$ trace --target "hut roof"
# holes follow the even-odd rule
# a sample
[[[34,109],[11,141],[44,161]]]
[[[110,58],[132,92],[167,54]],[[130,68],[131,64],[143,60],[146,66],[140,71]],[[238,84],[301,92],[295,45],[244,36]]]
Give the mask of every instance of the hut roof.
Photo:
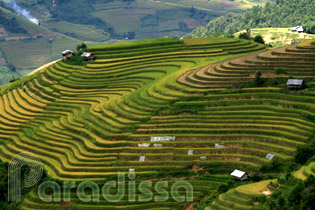
[[[151,141],[169,141],[174,140],[177,138],[174,136],[153,136],[155,137],[151,137]]]
[[[85,57],[89,57],[93,55],[92,53],[85,52],[80,56]]]
[[[233,176],[240,178],[245,175],[245,172],[235,169],[231,174]]]
[[[269,153],[266,155],[266,159],[271,160],[272,160],[275,155],[270,153]]]
[[[303,80],[297,79],[290,79],[287,81],[287,85],[294,85],[299,86],[303,84]]]
[[[74,53],[74,52],[70,50],[66,50],[61,53],[64,55],[65,55],[69,53]]]

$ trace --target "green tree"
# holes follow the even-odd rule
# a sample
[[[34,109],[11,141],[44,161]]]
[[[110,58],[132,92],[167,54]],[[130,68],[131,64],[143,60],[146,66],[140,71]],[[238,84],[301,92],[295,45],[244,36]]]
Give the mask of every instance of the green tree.
[[[85,51],[86,51],[87,47],[88,46],[84,43],[80,43],[82,44],[78,44],[76,48],[76,49],[78,53]]]
[[[299,145],[297,148],[295,159],[296,162],[302,164],[304,164],[311,158],[315,155],[315,146],[314,144],[310,145],[306,144],[308,145]]]
[[[282,74],[287,74],[286,70],[282,68],[277,68],[275,71],[275,73],[279,75]]]
[[[258,35],[254,37],[254,42],[261,43],[261,44],[265,44],[265,42],[262,36],[260,35]]]
[[[10,62],[8,66],[10,70],[10,71],[15,72],[16,71],[16,67],[11,63]]]
[[[256,86],[260,87],[264,85],[264,80],[262,77],[261,79],[262,73],[261,71],[257,71],[256,73],[254,83],[255,81],[255,86]]]
[[[249,40],[250,38],[248,33],[246,32],[241,33],[239,35],[239,39],[245,39]]]

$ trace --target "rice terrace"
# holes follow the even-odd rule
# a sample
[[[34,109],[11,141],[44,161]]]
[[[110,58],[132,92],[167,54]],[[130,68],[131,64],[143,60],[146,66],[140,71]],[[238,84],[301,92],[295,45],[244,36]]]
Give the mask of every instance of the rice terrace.
[[[122,209],[174,210],[187,209],[225,210],[236,209],[268,209],[268,198],[274,193],[287,193],[282,189],[293,189],[291,183],[300,182],[315,174],[314,159],[308,160],[307,165],[298,159],[297,148],[311,147],[314,139],[315,109],[315,46],[312,40],[279,48],[268,49],[265,45],[243,39],[225,38],[197,38],[193,39],[158,38],[106,45],[88,46],[86,50],[95,56],[95,61],[84,61],[73,59],[62,59],[48,65],[17,81],[0,87],[0,157],[3,162],[7,162],[18,154],[26,153],[39,159],[45,170],[42,182],[49,180],[58,183],[59,190],[46,189],[46,197],[56,198],[46,203],[37,192],[38,184],[22,197],[19,209]],[[107,191],[114,196],[120,189],[127,193],[115,203],[101,197],[102,186],[111,180],[116,185],[124,183],[123,189],[112,188]],[[79,184],[86,181],[94,182],[98,190],[85,189],[84,196],[76,193]],[[70,200],[64,197],[64,181],[77,183],[69,191]],[[146,181],[151,183],[145,189],[153,193],[146,199],[138,199],[146,193],[139,186]],[[193,187],[193,193],[184,187],[178,186],[173,194],[174,184],[187,182]],[[288,80],[301,80],[304,84],[297,88],[289,86]],[[247,180],[230,175],[235,169],[246,174]],[[125,178],[117,181],[118,172],[126,174]],[[156,188],[162,183],[162,191]],[[82,196],[89,199],[82,202]],[[192,200],[186,198],[190,193]]]

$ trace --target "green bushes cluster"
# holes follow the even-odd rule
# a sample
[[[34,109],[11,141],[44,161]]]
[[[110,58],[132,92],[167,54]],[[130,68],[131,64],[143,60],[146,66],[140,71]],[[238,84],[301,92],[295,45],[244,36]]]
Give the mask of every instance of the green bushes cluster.
[[[180,105],[175,105],[177,104],[173,105],[172,106],[159,108],[155,111],[153,116],[168,115],[177,115],[183,113],[197,114],[198,112],[203,110],[204,109],[204,105],[198,104],[189,105],[191,104],[184,105],[186,104]]]
[[[6,162],[2,162],[0,159],[0,195],[1,193],[0,200],[0,209],[3,210],[7,209],[14,210],[19,210],[21,206],[21,202],[9,202],[8,199],[8,174],[9,164]],[[22,181],[20,189],[21,191],[21,196],[22,200],[28,195],[30,191],[36,187],[36,186],[32,188],[27,188],[23,186],[24,182],[25,181]],[[21,170],[21,180],[26,180],[23,178],[30,172],[28,167],[22,167]],[[44,173],[41,177],[40,183],[47,178],[47,173],[44,169]]]
[[[307,210],[313,209],[314,205],[315,191],[315,180],[314,176],[310,176],[307,180],[303,182],[291,176],[287,176],[287,178],[283,180],[279,180],[277,186],[272,188],[276,191],[271,194],[271,196],[266,201],[264,205],[266,209],[275,210],[279,210],[283,209],[292,210],[303,209]]]
[[[23,28],[19,23],[16,18],[17,17],[11,16],[9,16],[4,12],[0,9],[0,25],[4,26],[4,28],[8,31],[12,33],[17,33],[26,34],[29,32]]]
[[[303,164],[307,163],[307,161],[314,157],[315,153],[315,133],[308,139],[307,144],[301,145],[298,146],[296,151],[295,162],[299,164]]]
[[[277,68],[275,71],[275,73],[279,75],[282,74],[287,74],[286,70],[282,68]]]
[[[275,3],[266,3],[265,7],[259,6],[255,6],[243,13],[237,14],[229,14],[215,19],[209,22],[207,26],[198,28],[191,33],[185,36],[194,38],[198,37],[221,36],[222,34],[227,33],[231,28],[235,31],[241,31],[245,29],[252,28],[259,28],[276,27],[285,28],[300,25],[302,22],[305,29],[305,32],[315,34],[315,25],[313,19],[315,12],[315,8],[313,0],[280,0]],[[301,8],[298,10],[294,9],[296,8]]]

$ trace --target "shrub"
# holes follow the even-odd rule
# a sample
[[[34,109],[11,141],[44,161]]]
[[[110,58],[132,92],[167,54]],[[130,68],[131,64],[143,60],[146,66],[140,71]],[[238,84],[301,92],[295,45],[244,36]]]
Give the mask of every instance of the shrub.
[[[308,145],[299,145],[297,148],[295,159],[296,162],[302,164],[304,164],[311,158],[315,155],[315,145],[310,145],[306,144]]]
[[[286,70],[282,68],[277,68],[275,71],[275,73],[279,75],[282,74],[287,74]]]
[[[11,63],[9,63],[9,66],[8,66],[10,70],[10,71],[15,72],[16,71],[16,67]]]
[[[251,179],[256,182],[258,182],[262,180],[262,177],[257,173],[255,173],[255,174],[251,176]]]
[[[265,44],[265,42],[261,35],[258,35],[254,37],[254,42],[261,43],[261,44]]]
[[[78,44],[76,48],[78,54],[80,54],[80,52],[86,51],[87,47],[88,46],[84,43],[80,43],[82,44]]]
[[[77,54],[76,56],[69,58],[71,59],[65,60],[63,61],[66,63],[72,65],[81,65],[81,66],[85,64],[85,63],[82,57],[81,58],[81,53]]]
[[[239,34],[239,39],[245,39],[250,40],[250,36],[249,33],[245,32]]]
[[[18,80],[19,80],[21,79],[17,76],[11,75],[11,78],[9,82],[12,83]]]
[[[280,160],[274,159],[271,164],[272,165],[263,165],[260,170],[260,172],[264,173],[273,172],[277,172],[281,171],[283,167],[282,168],[282,164],[278,161]]]
[[[272,41],[273,40],[277,39],[277,37],[274,33],[271,37]]]
[[[218,188],[218,192],[219,194],[227,192],[229,189],[228,185],[224,184],[220,184]]]
[[[262,74],[261,71],[257,71],[256,73],[255,80],[254,79],[255,86],[262,87],[264,85],[265,81],[262,77],[261,79]]]

